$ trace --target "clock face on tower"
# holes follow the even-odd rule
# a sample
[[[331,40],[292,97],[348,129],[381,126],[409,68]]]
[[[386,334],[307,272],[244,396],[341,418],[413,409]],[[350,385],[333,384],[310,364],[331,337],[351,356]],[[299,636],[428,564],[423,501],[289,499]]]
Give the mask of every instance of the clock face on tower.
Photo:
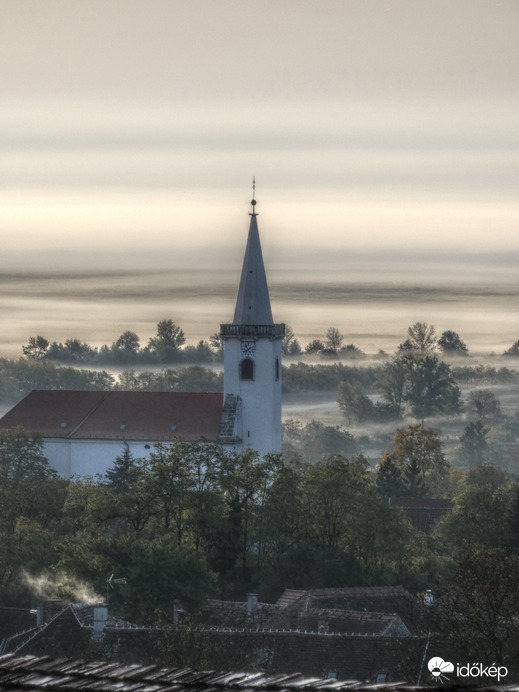
[[[248,356],[252,356],[255,354],[256,346],[255,342],[253,341],[243,341],[241,344],[241,349],[242,355]]]

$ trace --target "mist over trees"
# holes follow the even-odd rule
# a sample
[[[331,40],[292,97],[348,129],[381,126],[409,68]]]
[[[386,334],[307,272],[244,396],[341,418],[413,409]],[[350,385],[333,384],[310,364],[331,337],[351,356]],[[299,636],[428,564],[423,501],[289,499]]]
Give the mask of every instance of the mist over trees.
[[[517,467],[516,443],[519,439],[519,426],[509,409],[505,413],[493,389],[517,382],[518,372],[510,367],[495,367],[474,362],[467,354],[461,337],[451,330],[438,337],[435,328],[425,322],[417,322],[408,328],[406,337],[393,355],[382,353],[368,359],[352,344],[344,346],[345,337],[337,327],[328,328],[321,339],[310,343],[303,352],[292,328],[288,325],[282,347],[287,357],[282,370],[283,395],[290,400],[325,396],[336,403],[336,423],[356,430],[358,451],[372,450],[373,445],[384,444],[404,421],[426,423],[439,419],[452,422],[456,429],[449,445],[449,455],[459,465],[466,468],[489,460],[510,471]],[[136,331],[127,330],[110,345],[95,349],[77,339],[69,339],[63,344],[51,343],[44,336],[31,337],[23,349],[24,357],[17,361],[0,360],[0,404],[14,403],[33,389],[77,389],[161,391],[223,391],[223,375],[218,364],[223,356],[223,345],[218,333],[194,346],[187,345],[184,331],[170,319],[158,322],[156,334],[143,346]],[[332,425],[324,426],[324,430],[314,430],[317,449],[325,436],[333,440]],[[312,446],[307,435],[305,444],[292,438],[295,447]],[[96,369],[102,359],[107,362],[107,369]],[[48,354],[58,354],[61,360],[51,360]],[[173,364],[160,363],[160,359],[173,360]],[[373,426],[380,426],[379,432],[372,431]],[[347,449],[338,444],[338,449],[343,452]]]

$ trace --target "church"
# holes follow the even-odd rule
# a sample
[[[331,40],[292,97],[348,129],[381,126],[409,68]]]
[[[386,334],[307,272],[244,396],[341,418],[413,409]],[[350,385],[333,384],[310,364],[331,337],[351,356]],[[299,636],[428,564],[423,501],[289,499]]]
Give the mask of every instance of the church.
[[[188,441],[202,439],[219,443],[224,449],[240,452],[250,447],[261,455],[281,451],[281,345],[285,332],[285,324],[274,324],[259,234],[255,195],[251,203],[250,222],[233,321],[220,327],[220,336],[224,343],[224,393],[37,390],[32,391],[0,420],[0,430],[21,427],[29,432],[39,433],[44,439],[45,453],[51,465],[62,477],[104,474],[127,445],[134,457],[146,457],[157,443],[165,444],[178,437]]]

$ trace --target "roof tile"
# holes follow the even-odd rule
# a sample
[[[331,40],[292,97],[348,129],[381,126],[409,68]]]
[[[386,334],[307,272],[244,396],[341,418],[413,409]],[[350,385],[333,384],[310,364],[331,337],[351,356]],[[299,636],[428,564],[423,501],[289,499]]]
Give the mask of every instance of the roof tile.
[[[204,438],[211,441],[217,440],[224,399],[220,393],[178,392],[88,391],[34,390],[5,415],[0,421],[0,429],[20,427],[48,438],[56,438],[110,440],[137,440],[166,441],[178,437],[188,440]]]

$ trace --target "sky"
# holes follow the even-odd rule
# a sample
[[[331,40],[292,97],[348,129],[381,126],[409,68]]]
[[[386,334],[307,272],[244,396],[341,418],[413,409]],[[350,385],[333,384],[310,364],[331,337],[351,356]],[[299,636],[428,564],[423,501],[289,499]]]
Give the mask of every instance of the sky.
[[[246,221],[252,175],[256,176],[262,231],[284,255],[294,245],[303,250],[397,251],[401,245],[432,251],[514,251],[519,218],[517,195],[519,176],[519,4],[514,0],[204,0],[45,0],[3,0],[0,28],[0,150],[1,222],[6,254],[23,253],[26,262],[43,249],[66,253],[96,246],[96,254],[144,253],[152,261],[151,245],[161,250],[233,245]]]
[[[324,276],[379,271],[400,261],[404,272],[424,265],[465,267],[483,264],[491,270],[515,270],[519,221],[519,3],[515,0],[133,0],[0,0],[0,225],[2,241],[0,272],[44,269],[50,272],[143,268],[235,267],[241,260],[247,226],[252,177],[256,177],[260,232],[267,264],[276,275],[309,268]]]

